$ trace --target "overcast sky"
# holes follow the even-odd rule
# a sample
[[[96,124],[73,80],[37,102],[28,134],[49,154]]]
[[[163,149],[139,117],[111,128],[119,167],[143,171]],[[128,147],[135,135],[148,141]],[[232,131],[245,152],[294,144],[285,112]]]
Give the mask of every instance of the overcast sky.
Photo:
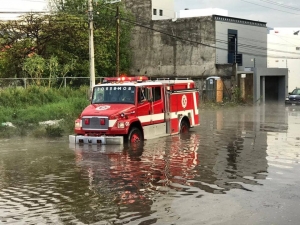
[[[259,21],[266,22],[268,27],[300,27],[300,0],[175,0],[175,12],[186,8],[190,9],[213,8],[219,8],[228,10],[228,16]],[[47,5],[45,0],[1,0],[0,8],[0,12],[7,11],[11,12],[16,11],[37,11],[45,10]],[[11,18],[15,16],[15,14],[5,14],[1,13],[0,18]]]
[[[3,19],[14,19],[18,14],[14,13],[20,11],[24,12],[39,11],[43,11],[47,9],[47,5],[46,0],[0,0],[1,4],[0,5],[0,13],[1,11],[0,18]],[[2,12],[11,12],[8,14],[6,14]]]

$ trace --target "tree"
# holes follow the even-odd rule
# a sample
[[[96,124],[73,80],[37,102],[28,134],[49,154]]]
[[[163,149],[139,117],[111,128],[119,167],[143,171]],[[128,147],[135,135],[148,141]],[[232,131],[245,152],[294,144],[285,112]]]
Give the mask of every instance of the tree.
[[[111,76],[115,74],[116,58],[116,11],[115,7],[117,4],[112,5],[105,3],[105,0],[99,0],[95,1],[93,7],[94,11],[93,17],[94,23],[94,34],[95,56],[95,64],[97,76]],[[67,0],[63,1],[59,0],[51,0],[52,10],[56,10],[61,13],[66,13],[74,15],[80,15],[87,19],[88,23],[87,13],[88,9],[87,0]],[[121,34],[120,41],[120,68],[121,72],[127,73],[130,67],[130,59],[131,53],[128,47],[130,42],[131,30],[133,26],[130,24],[121,22],[120,25]],[[118,3],[120,7],[120,16],[132,19],[133,16],[124,10],[123,3]],[[88,35],[88,30],[86,30],[86,34]]]
[[[41,85],[41,81],[42,75],[46,67],[46,64],[45,59],[40,56],[36,54],[33,55],[33,56],[26,58],[23,64],[23,70],[27,72],[30,76],[30,77],[34,79],[33,82],[34,82],[38,85]]]
[[[0,77],[15,77],[20,78],[24,76],[23,63],[29,63],[27,57],[35,54],[47,61],[52,57],[56,57],[58,65],[70,65],[70,61],[77,62],[67,69],[70,76],[76,77],[89,76],[89,42],[87,4],[87,0],[52,0],[53,9],[52,7],[52,14],[48,15],[31,13],[23,16],[18,21],[0,22],[0,47],[2,51],[0,51]],[[111,76],[115,74],[115,61],[116,57],[115,53],[116,45],[115,20],[115,11],[103,6],[103,2],[99,3],[94,6],[95,31],[94,29],[96,76]],[[121,24],[120,54],[121,58],[120,70],[125,73],[130,66],[130,51],[129,47],[131,25]],[[53,77],[52,70],[43,70],[43,77]],[[127,16],[123,9],[121,11],[122,15]]]

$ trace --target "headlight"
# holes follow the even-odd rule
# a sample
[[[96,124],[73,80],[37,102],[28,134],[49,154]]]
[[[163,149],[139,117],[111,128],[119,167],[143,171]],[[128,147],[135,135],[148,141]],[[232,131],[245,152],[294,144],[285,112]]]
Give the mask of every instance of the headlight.
[[[81,120],[76,120],[75,123],[75,128],[81,128],[82,127]]]
[[[285,100],[289,100],[289,96],[288,98],[287,96]]]
[[[125,126],[124,122],[118,122],[118,128],[125,128]]]

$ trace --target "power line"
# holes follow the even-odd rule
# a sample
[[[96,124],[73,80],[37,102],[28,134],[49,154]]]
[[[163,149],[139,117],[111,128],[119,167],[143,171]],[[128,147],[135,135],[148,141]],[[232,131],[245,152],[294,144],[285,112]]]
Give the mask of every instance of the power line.
[[[274,49],[267,48],[254,45],[244,44],[238,44],[237,46],[245,50],[255,51],[260,50],[265,52],[269,51],[274,52],[284,53],[291,54],[299,55],[299,53],[283,51],[282,50]],[[226,51],[228,51],[228,49],[218,47],[204,44],[205,43],[198,42],[191,40],[182,38],[173,34],[168,34],[162,31],[157,30],[135,22],[133,21],[130,22],[138,26],[139,26],[170,36],[181,40],[206,46],[206,47],[210,47]],[[239,51],[239,53],[241,53],[247,55],[261,56],[264,57],[271,56],[273,55],[260,53],[261,54],[253,53],[249,53]],[[217,43],[224,44],[228,44],[228,40],[223,40],[211,38],[212,39],[205,39],[208,40],[212,40],[216,42]],[[149,23],[148,22],[142,18],[137,18],[138,21],[145,21],[145,23]],[[105,6],[104,7],[109,9],[113,11],[115,11],[116,10],[109,7]],[[253,39],[254,40],[261,43],[261,41]],[[258,31],[254,30],[252,31],[256,32]],[[262,32],[260,32],[264,34],[266,33]],[[280,58],[281,57],[275,56],[276,57]],[[196,34],[197,36],[197,33],[193,33]],[[163,26],[162,29],[164,29]],[[246,30],[249,31],[249,29]]]
[[[251,2],[245,0],[241,0],[241,1],[246,2],[250,4],[256,5],[262,7],[274,10],[283,12],[296,15],[300,15],[300,14],[289,12],[282,10],[277,9],[265,6]]]
[[[227,48],[223,48],[214,46],[200,42],[187,39],[167,33],[164,31],[158,30],[133,21],[131,21],[127,19],[122,18],[120,19],[128,23],[134,24],[136,25],[159,33],[164,34],[170,37],[180,40],[196,44],[211,48],[227,51],[229,50]],[[249,55],[251,56],[266,57],[269,55],[267,54],[259,54],[244,52],[239,51],[239,54]],[[300,55],[299,58],[292,58],[295,59],[300,59]],[[292,54],[296,54],[294,53],[289,53]],[[274,57],[277,58],[277,57],[275,55]],[[282,58],[283,57],[278,57],[278,58]]]
[[[246,55],[265,56],[269,56],[264,54],[264,52],[269,51],[285,53],[291,54],[295,54],[299,55],[298,53],[292,52],[282,51],[280,50],[267,48],[254,45],[246,44],[238,44],[237,46],[245,50],[256,51],[265,51],[261,53],[256,53],[242,52],[240,51],[238,52]],[[121,18],[124,21],[128,23],[134,24],[141,27],[167,35],[180,40],[209,47],[226,51],[228,51],[228,49],[214,46],[195,41],[177,36],[173,34],[172,35],[160,30],[154,29],[138,23]],[[205,39],[207,40],[211,40],[217,43],[224,44],[228,44],[228,40],[216,39],[217,38],[213,38],[209,39]],[[115,10],[108,7],[105,7],[111,10],[115,11]],[[259,42],[259,40],[252,39],[256,42]],[[143,21],[138,18],[136,18],[140,21]],[[190,34],[195,34],[196,36],[196,33],[192,33]],[[116,17],[110,16],[114,18]],[[146,22],[149,23],[149,21]]]
[[[260,1],[268,3],[279,6],[283,8],[292,9],[290,10],[300,11],[300,8],[295,7],[286,5],[281,3],[276,2],[269,0],[260,0]]]

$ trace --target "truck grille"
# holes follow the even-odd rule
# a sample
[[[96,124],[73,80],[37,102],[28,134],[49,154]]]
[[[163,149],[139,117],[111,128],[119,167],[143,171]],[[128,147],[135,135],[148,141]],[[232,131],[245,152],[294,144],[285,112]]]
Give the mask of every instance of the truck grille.
[[[108,117],[82,117],[82,129],[85,130],[108,130],[109,124],[109,122]],[[88,124],[87,122],[88,120]]]

